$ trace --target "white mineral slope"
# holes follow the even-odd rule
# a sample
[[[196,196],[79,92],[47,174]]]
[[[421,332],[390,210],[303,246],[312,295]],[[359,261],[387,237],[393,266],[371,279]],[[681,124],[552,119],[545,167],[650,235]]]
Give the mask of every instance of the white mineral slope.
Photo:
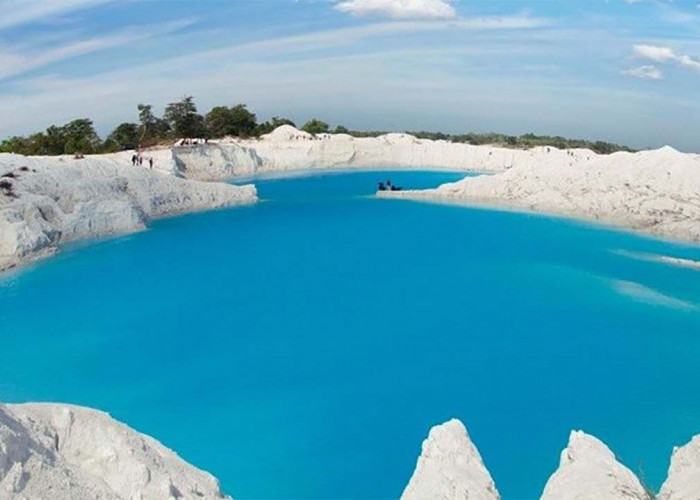
[[[620,152],[605,156],[593,156],[588,160],[574,163],[558,162],[543,164],[514,165],[511,169],[494,175],[473,177],[428,190],[379,193],[384,197],[397,197],[504,207],[586,219],[671,238],[689,241],[700,241],[700,155],[680,153],[668,146],[658,150],[633,153]]]
[[[430,430],[428,437],[423,443],[421,453],[414,473],[400,500],[498,500],[500,496],[492,479],[477,449],[470,439],[466,429],[459,420],[453,419]]]
[[[500,498],[498,491],[475,446],[471,441],[463,424],[456,419],[432,428],[423,444],[422,451],[412,477],[400,500],[494,500]],[[598,439],[581,431],[572,431],[568,444],[561,454],[559,467],[547,482],[540,500],[651,500],[652,496],[646,491],[636,476],[627,468],[617,461],[610,449]],[[700,435],[687,445],[674,451],[669,476],[659,496],[658,500],[700,500]]]
[[[658,500],[696,500],[700,499],[700,435],[697,435],[687,444],[679,448],[674,448],[668,473],[667,479],[664,483],[658,496]]]
[[[0,154],[0,271],[54,253],[61,243],[77,239],[94,238],[143,230],[151,219],[176,214],[257,202],[255,186],[236,186],[220,183],[207,183],[182,179],[164,172],[174,169],[174,162],[169,149],[153,153],[157,156],[154,170],[131,166],[130,153],[89,156],[79,161],[70,157],[27,157],[10,154]]]
[[[299,130],[287,124],[256,140],[221,140],[201,146],[187,146],[174,148],[173,153],[178,174],[188,178],[204,180],[216,180],[274,172],[340,168],[377,169],[439,169],[461,171],[498,172],[516,166],[574,165],[598,157],[594,152],[587,150],[562,151],[552,148],[538,148],[523,150],[418,139],[411,135],[393,133],[374,138],[357,138],[344,134],[322,134],[315,136]]]
[[[0,497],[4,500],[136,500],[195,500],[230,498],[220,491],[218,482],[213,476],[186,463],[173,452],[151,438],[141,434],[118,422],[102,412],[68,405],[42,404],[24,404],[20,405],[0,405]]]
[[[614,455],[606,445],[594,437],[586,434],[581,431],[573,431],[570,436],[568,446],[562,451],[559,468],[550,478],[545,487],[541,500],[649,500],[650,498],[638,479],[631,471],[617,461]]]

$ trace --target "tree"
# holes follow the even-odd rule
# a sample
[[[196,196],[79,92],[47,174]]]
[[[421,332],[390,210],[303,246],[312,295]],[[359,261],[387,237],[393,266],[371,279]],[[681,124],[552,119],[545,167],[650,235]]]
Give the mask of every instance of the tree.
[[[184,96],[182,100],[177,102],[168,104],[165,110],[164,117],[177,137],[184,138],[201,137],[205,135],[206,131],[203,117],[197,113],[197,109],[192,96]]]
[[[99,150],[101,143],[99,136],[94,129],[92,120],[86,118],[74,120],[61,128],[65,137],[64,154],[71,154],[80,153],[89,154],[94,153]]]
[[[139,114],[139,120],[140,124],[138,134],[139,132],[139,138],[138,142],[142,142],[155,139],[162,139],[168,137],[171,131],[170,127],[167,121],[154,115],[152,111],[152,105],[140,104],[137,107]]]
[[[329,125],[326,123],[317,119],[312,119],[305,124],[302,128],[302,130],[308,133],[313,134],[328,133],[330,129]]]
[[[52,125],[46,129],[44,140],[43,139],[45,154],[52,155],[57,155],[64,154],[66,140],[64,127],[59,127]]]
[[[296,124],[290,119],[277,117],[273,117],[273,118],[259,125],[257,128],[256,134],[259,135],[267,134],[273,131],[279,127],[285,125],[289,125],[296,128]]]
[[[60,127],[56,126],[51,126],[47,128],[45,133],[40,132],[27,137],[13,137],[4,141],[0,147],[2,151],[28,155],[55,155],[81,153],[89,154],[98,152],[101,147],[101,140],[95,131],[91,119],[78,119]]]
[[[103,144],[95,131],[91,120],[86,118],[75,120],[62,126],[50,125],[45,131],[26,136],[13,136],[0,142],[0,152],[11,152],[28,155],[57,155],[75,153],[94,153],[104,151],[117,151],[144,143],[151,145],[162,139],[180,138],[236,136],[243,137],[266,134],[283,125],[296,126],[294,122],[286,118],[274,117],[263,123],[257,124],[257,118],[243,103],[232,107],[222,106],[214,107],[205,117],[199,114],[192,96],[184,96],[181,100],[168,105],[162,118],[154,116],[152,104],[138,104],[139,123],[122,123],[113,130]],[[617,151],[633,151],[626,147],[602,141],[593,141],[527,133],[518,137],[496,133],[478,133],[450,134],[423,131],[412,133],[420,138],[451,141],[455,143],[488,144],[523,147],[589,148],[601,154],[607,154]],[[328,133],[330,129],[327,123],[313,118],[301,128],[312,134]],[[347,133],[357,137],[375,137],[387,133],[383,131],[350,131],[341,124],[334,129],[335,133]]]
[[[32,155],[41,154],[41,151],[36,147],[35,142],[30,138],[17,136],[13,136],[4,140],[0,145],[0,152],[13,153],[27,155]],[[44,135],[40,133],[34,135]]]
[[[125,122],[117,126],[109,135],[105,141],[103,148],[108,151],[118,151],[137,148],[140,141],[139,124]]]
[[[241,137],[247,137],[253,134],[257,126],[257,119],[256,115],[248,110],[245,104],[239,104],[231,108],[231,114],[233,129],[235,134]]]
[[[232,127],[231,124],[232,120],[230,108],[223,106],[216,106],[205,115],[205,124],[208,132],[211,137],[223,137],[228,135],[232,135],[231,131]]]
[[[257,125],[257,120],[256,115],[250,112],[243,103],[230,108],[225,106],[218,106],[212,109],[205,117],[205,122],[208,133],[211,137],[221,137],[228,136],[249,137],[255,133]]]

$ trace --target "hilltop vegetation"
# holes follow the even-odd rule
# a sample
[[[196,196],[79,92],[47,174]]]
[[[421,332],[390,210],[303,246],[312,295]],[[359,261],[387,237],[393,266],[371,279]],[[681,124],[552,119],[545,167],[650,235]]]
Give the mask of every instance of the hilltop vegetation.
[[[95,130],[91,118],[76,119],[62,126],[52,125],[44,131],[25,136],[14,136],[0,142],[0,152],[11,152],[28,155],[88,154],[114,152],[165,143],[181,138],[203,138],[214,139],[230,136],[244,138],[259,137],[284,124],[296,126],[292,120],[278,117],[259,123],[256,115],[243,104],[232,106],[216,106],[204,115],[199,114],[193,96],[186,96],[179,101],[167,105],[162,117],[156,116],[150,103],[137,105],[138,123],[128,122],[120,123],[103,141]],[[571,148],[587,148],[602,154],[631,150],[624,146],[601,141],[591,141],[553,136],[540,136],[529,134],[518,136],[490,133],[448,134],[422,131],[418,132],[406,132],[421,138],[479,145],[489,144],[515,148],[529,148],[537,146],[549,146],[562,149]],[[359,137],[374,137],[387,133],[378,131],[352,131],[340,125],[333,129],[326,122],[313,118],[300,128],[312,134],[327,133],[344,133]]]
[[[477,145],[495,145],[525,149],[536,147],[554,147],[560,149],[589,149],[601,154],[609,154],[619,151],[634,151],[625,146],[607,142],[565,138],[560,136],[541,136],[530,133],[518,136],[495,133],[485,133],[481,134],[473,133],[453,135],[420,131],[422,132],[408,132],[417,137],[435,140],[445,140],[453,142],[466,143]]]

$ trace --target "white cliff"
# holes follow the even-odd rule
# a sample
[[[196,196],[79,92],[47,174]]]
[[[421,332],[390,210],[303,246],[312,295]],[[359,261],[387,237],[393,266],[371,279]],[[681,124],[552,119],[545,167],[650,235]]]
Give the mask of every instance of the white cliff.
[[[75,406],[47,404],[24,404],[20,405],[0,405],[0,498],[7,500],[200,500],[228,498],[220,490],[218,482],[213,476],[186,463],[173,452],[151,438],[143,435],[114,420],[105,413]]]
[[[634,153],[619,152],[606,156],[592,156],[584,161],[522,164],[517,164],[508,170],[494,175],[473,177],[428,190],[379,193],[385,197],[400,197],[512,208],[585,219],[681,240],[700,241],[700,155],[685,154],[666,147],[659,150]]]
[[[636,476],[627,468],[618,462],[614,455],[606,445],[594,437],[579,431],[573,431],[570,436],[568,446],[562,451],[559,468],[550,478],[545,487],[541,500],[649,500],[649,496]]]
[[[500,497],[493,481],[477,449],[471,441],[465,427],[459,420],[454,419],[441,425],[432,428],[422,446],[422,452],[418,460],[416,468],[408,485],[401,496],[401,500],[498,500]]]
[[[126,233],[143,230],[151,219],[182,213],[256,202],[257,196],[254,186],[239,187],[221,183],[207,183],[182,179],[164,172],[173,170],[172,156],[168,150],[159,151],[155,170],[131,165],[129,154],[99,155],[78,159],[70,157],[27,157],[9,154],[0,154],[0,270],[5,269],[54,253],[62,242]]]
[[[390,168],[421,169],[439,169],[459,171],[497,172],[516,166],[563,164],[575,164],[596,157],[596,153],[586,150],[577,150],[570,153],[552,148],[538,148],[523,150],[419,139],[410,135],[393,133],[373,138],[357,138],[344,134],[322,134],[315,136],[298,130],[287,124],[258,139],[250,140],[223,140],[196,147],[177,147],[173,151],[178,173],[188,178],[214,180],[272,172],[337,168],[380,169]]]
[[[664,483],[658,496],[658,500],[696,500],[700,499],[700,435],[697,435],[687,444],[679,448],[674,448],[672,456],[667,479]]]

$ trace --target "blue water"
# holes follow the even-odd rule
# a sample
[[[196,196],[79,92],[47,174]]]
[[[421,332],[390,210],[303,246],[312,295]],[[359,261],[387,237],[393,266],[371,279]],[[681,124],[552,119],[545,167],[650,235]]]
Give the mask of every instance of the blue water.
[[[572,430],[581,428],[605,440],[621,460],[656,488],[664,478],[672,446],[686,443],[700,428],[700,272],[637,259],[620,251],[665,254],[700,259],[700,249],[538,216],[371,198],[376,182],[389,176],[406,187],[425,187],[460,178],[455,174],[370,172],[260,181],[258,185],[264,204],[164,220],[141,234],[79,246],[0,281],[0,399],[7,401],[45,400],[69,402],[100,408],[177,450],[183,457],[221,478],[224,489],[240,499],[382,499],[398,497],[413,470],[422,440],[431,426],[456,416],[464,421],[505,498],[537,498]]]

